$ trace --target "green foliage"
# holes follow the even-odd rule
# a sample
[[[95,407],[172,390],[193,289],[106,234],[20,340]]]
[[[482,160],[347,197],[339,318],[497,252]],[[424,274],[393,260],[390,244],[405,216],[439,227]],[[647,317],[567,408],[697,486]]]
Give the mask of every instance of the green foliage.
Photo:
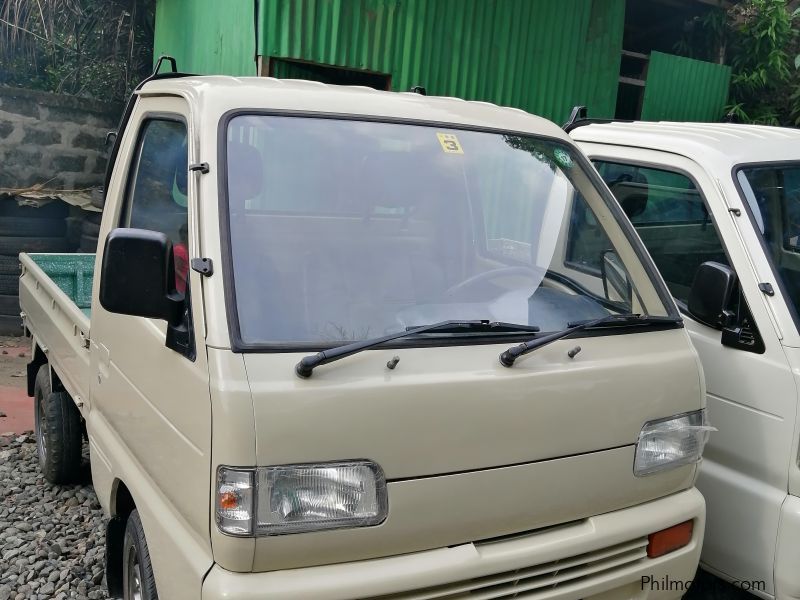
[[[154,0],[0,0],[0,83],[95,98],[108,101],[121,101],[127,96],[134,85],[150,71],[152,63]]]
[[[797,92],[800,75],[797,70],[800,65],[800,37],[793,22],[800,14],[796,11],[790,14],[785,0],[749,0],[729,10],[730,28],[730,46],[728,50],[733,71],[731,90],[732,110],[745,122],[773,125],[793,125],[800,122],[800,97]]]
[[[714,62],[725,62],[732,67],[730,103],[726,110],[740,122],[776,125],[800,125],[800,28],[800,9],[790,13],[787,0],[743,0],[726,9],[716,8],[687,24],[687,33],[674,50],[680,54]]]

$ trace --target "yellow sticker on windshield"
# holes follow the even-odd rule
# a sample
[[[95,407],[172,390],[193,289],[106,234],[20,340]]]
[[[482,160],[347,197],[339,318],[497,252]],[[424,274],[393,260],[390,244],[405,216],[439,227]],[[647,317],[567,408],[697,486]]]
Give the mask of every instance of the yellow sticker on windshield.
[[[437,132],[437,137],[445,153],[464,154],[463,150],[455,134],[449,133]]]

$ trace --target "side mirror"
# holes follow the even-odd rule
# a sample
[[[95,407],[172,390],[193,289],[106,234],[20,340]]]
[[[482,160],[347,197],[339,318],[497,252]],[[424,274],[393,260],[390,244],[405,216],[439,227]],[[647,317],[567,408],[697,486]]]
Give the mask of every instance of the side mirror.
[[[688,299],[687,308],[690,315],[698,321],[706,325],[720,329],[728,327],[733,323],[735,316],[730,308],[738,282],[735,272],[729,266],[716,262],[711,261],[701,264],[697,269]]]
[[[610,300],[631,303],[633,296],[633,290],[626,270],[622,262],[617,253],[613,250],[606,250],[602,252],[601,269],[601,273],[605,297]]]
[[[164,233],[128,228],[119,228],[111,231],[106,239],[101,271],[99,297],[100,305],[108,312],[166,320],[171,325],[179,324],[183,317],[183,297],[175,291],[174,261],[172,244]]]

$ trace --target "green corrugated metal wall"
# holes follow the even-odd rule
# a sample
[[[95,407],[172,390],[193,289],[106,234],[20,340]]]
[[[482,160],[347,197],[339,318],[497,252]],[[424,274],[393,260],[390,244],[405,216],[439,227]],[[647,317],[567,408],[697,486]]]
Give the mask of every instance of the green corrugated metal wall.
[[[724,113],[724,107],[727,101],[731,72],[730,66],[716,64],[657,52],[653,52],[650,58],[642,108],[642,120],[662,120],[719,121]]]
[[[574,104],[588,104],[591,117],[613,117],[615,108],[626,0],[260,0],[260,55],[294,59],[390,74],[393,90],[407,90],[414,85],[424,85],[430,94],[485,100],[521,108],[559,121],[565,119]]]
[[[156,22],[154,46],[155,58],[164,53],[177,58],[179,70],[201,74],[257,75],[255,56],[255,17],[254,0],[158,0],[156,6]]]

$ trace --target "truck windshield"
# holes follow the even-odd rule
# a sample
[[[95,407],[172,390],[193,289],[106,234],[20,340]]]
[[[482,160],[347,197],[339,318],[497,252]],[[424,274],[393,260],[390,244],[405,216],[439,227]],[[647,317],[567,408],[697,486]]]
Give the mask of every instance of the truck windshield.
[[[755,165],[744,167],[737,172],[737,179],[757,228],[761,234],[773,263],[776,275],[781,281],[785,290],[785,296],[796,314],[800,314],[800,161],[775,165]]]
[[[539,327],[543,332],[563,329],[571,322],[598,318],[616,312],[660,316],[672,315],[661,284],[655,283],[642,263],[639,247],[609,207],[609,197],[596,189],[584,159],[567,143],[527,136],[427,126],[326,118],[245,114],[229,119],[225,141],[229,261],[226,277],[231,294],[234,337],[244,346],[294,345],[325,347],[381,336],[445,320],[481,320]],[[476,332],[429,334],[474,341]]]

